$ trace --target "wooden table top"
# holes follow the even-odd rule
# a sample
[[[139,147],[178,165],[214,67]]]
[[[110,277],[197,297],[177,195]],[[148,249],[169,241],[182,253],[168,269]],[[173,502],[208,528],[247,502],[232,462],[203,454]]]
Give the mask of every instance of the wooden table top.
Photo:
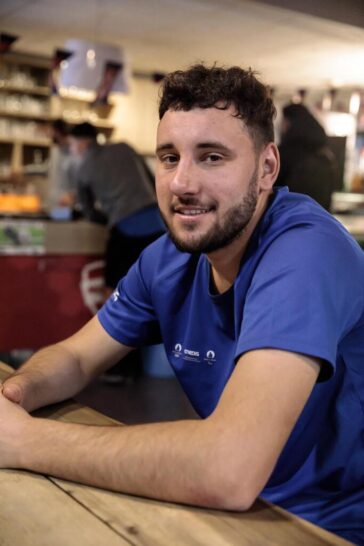
[[[346,541],[283,510],[259,499],[250,510],[244,513],[213,510],[184,506],[116,493],[63,480],[19,470],[1,469],[0,474],[0,546],[7,546],[131,546],[275,546],[308,546],[349,545]],[[70,401],[36,412],[40,416],[70,422],[101,425],[109,424],[115,421],[91,409]],[[0,362],[0,381],[13,370]]]

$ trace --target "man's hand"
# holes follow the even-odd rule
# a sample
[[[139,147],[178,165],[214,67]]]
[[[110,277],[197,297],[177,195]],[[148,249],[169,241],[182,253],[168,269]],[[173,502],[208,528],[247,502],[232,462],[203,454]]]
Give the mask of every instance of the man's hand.
[[[21,454],[24,447],[23,443],[25,429],[32,419],[26,411],[17,404],[8,400],[1,392],[0,395],[0,468],[17,468],[21,467]]]

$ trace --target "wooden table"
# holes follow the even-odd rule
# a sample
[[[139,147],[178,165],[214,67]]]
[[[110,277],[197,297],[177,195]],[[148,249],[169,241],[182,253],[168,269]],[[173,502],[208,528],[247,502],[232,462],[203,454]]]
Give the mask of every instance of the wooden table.
[[[305,546],[344,545],[349,543],[277,507],[260,500],[247,512],[243,513],[203,509],[156,501],[111,492],[25,471],[2,469],[0,475],[0,546],[120,546],[124,545],[147,546],[283,546]],[[48,418],[70,422],[101,425],[115,422],[109,418],[93,410],[70,401],[41,410],[38,414]],[[0,362],[0,380],[4,379],[12,369]]]

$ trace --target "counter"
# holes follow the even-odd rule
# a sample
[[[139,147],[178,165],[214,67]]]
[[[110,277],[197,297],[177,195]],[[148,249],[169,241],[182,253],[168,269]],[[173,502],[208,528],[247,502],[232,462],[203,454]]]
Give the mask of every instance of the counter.
[[[10,351],[14,349],[35,349],[58,341],[72,334],[86,323],[97,310],[102,302],[103,276],[103,255],[108,230],[104,227],[84,221],[60,222],[37,220],[1,219],[0,226],[0,351]]]
[[[75,221],[54,221],[35,218],[20,219],[10,218],[0,218],[0,255],[33,255],[37,254],[68,255],[103,255],[108,231],[106,227],[83,220]]]
[[[352,214],[335,214],[335,218],[340,221],[359,243],[364,243],[364,214],[360,215]]]
[[[58,341],[72,334],[85,324],[96,312],[102,302],[103,274],[104,261],[103,256],[107,235],[107,228],[86,221],[62,222],[35,220],[27,220],[1,219],[0,224],[0,322],[0,351],[10,351],[14,349],[36,349]],[[339,214],[335,216],[345,226],[364,247],[364,214]]]

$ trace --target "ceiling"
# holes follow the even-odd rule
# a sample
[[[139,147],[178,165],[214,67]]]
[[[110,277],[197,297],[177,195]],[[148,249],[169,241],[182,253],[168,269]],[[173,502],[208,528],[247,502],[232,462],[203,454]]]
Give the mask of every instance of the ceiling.
[[[310,88],[322,88],[342,86],[364,88],[364,29],[323,18],[249,0],[0,0],[0,31],[17,34],[19,38],[13,49],[50,55],[55,47],[62,47],[67,38],[84,38],[123,46],[130,61],[132,70],[148,72],[167,71],[186,66],[196,61],[217,62],[227,65],[236,64],[250,66],[259,71],[265,81],[279,89]]]

